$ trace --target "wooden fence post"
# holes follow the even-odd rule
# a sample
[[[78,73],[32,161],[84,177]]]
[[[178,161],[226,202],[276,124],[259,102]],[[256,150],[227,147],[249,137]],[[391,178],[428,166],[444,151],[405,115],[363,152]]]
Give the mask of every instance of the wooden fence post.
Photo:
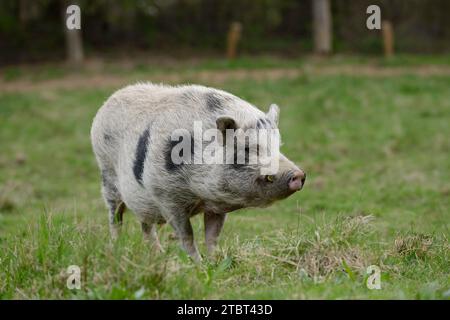
[[[390,21],[382,21],[382,35],[383,39],[384,53],[385,57],[390,57],[394,55],[394,34],[392,25]]]
[[[241,23],[237,22],[232,22],[229,29],[227,37],[227,57],[228,59],[232,59],[236,58],[237,54],[237,48],[239,40],[240,40],[242,27]]]

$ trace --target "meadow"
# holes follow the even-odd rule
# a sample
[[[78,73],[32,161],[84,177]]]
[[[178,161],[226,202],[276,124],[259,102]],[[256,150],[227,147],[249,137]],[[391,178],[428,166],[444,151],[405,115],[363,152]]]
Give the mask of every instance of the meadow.
[[[426,72],[431,61],[375,63],[372,69],[358,72],[368,62],[349,59],[330,63],[286,62],[281,65],[267,60],[242,59],[230,66],[217,61],[209,61],[189,68],[185,65],[161,65],[154,70],[146,65],[135,65],[130,69],[107,67],[97,82],[88,82],[100,72],[66,70],[55,67],[45,69],[4,69],[0,86],[0,299],[355,299],[450,299],[450,247],[449,243],[450,201],[450,76],[448,60],[441,59]],[[283,141],[282,152],[305,169],[308,179],[302,191],[266,209],[247,209],[229,214],[215,256],[197,265],[190,260],[172,237],[170,227],[164,225],[159,232],[165,253],[154,253],[143,240],[140,227],[132,212],[125,212],[124,232],[115,244],[109,238],[106,209],[100,194],[100,177],[90,145],[89,132],[93,117],[103,102],[121,84],[145,79],[174,83],[198,83],[219,87],[247,100],[264,110],[273,102],[280,106],[280,129]],[[76,264],[81,268],[81,290],[66,288],[67,267]],[[381,270],[381,290],[371,290],[366,286],[367,268],[376,264]],[[193,217],[194,230],[202,255],[206,252],[203,240],[202,217]],[[76,80],[72,88],[69,79]],[[101,81],[113,78],[118,81]]]

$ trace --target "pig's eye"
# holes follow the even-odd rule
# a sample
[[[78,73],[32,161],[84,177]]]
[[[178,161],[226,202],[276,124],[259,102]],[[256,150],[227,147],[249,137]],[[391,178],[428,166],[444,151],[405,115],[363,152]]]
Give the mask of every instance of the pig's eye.
[[[272,183],[274,180],[274,176],[272,175],[266,175],[265,177],[265,181]]]

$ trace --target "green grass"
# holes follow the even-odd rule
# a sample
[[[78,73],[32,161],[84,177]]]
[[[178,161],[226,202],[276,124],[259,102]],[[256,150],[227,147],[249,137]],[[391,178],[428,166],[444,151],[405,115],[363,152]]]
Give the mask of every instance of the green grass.
[[[150,58],[145,55],[141,55],[132,60],[125,60],[106,58],[92,61],[85,66],[73,67],[60,63],[46,63],[37,65],[11,66],[0,68],[0,80],[8,82],[19,80],[27,80],[32,82],[45,80],[58,79],[67,75],[90,76],[94,74],[138,77],[173,72],[180,74],[188,74],[195,72],[209,70],[245,70],[282,68],[287,69],[298,69],[312,67],[337,66],[353,66],[368,65],[393,68],[402,67],[439,66],[450,67],[450,55],[405,55],[399,54],[387,59],[382,56],[338,55],[324,59],[309,55],[298,55],[298,57],[286,57],[274,55],[265,55],[253,56],[243,55],[233,60],[228,60],[221,57],[187,58],[183,59],[171,58]]]
[[[109,241],[106,210],[100,195],[100,181],[89,139],[90,124],[97,109],[112,91],[108,89],[54,90],[35,92],[0,93],[0,298],[86,298],[133,299],[210,298],[339,299],[343,298],[448,299],[450,295],[450,249],[448,240],[450,216],[450,77],[393,76],[389,77],[325,76],[308,75],[293,79],[224,82],[221,87],[250,101],[265,110],[272,101],[280,105],[284,153],[307,171],[308,179],[304,190],[270,208],[246,210],[230,214],[221,237],[217,256],[198,265],[191,262],[171,237],[171,229],[165,225],[160,232],[166,254],[152,252],[143,241],[138,223],[131,212],[126,212],[124,233],[116,244]],[[369,290],[366,286],[366,267],[378,264],[382,273],[382,290]],[[66,289],[66,268],[76,264],[82,269],[82,290]],[[193,218],[197,239],[204,254],[201,218]]]

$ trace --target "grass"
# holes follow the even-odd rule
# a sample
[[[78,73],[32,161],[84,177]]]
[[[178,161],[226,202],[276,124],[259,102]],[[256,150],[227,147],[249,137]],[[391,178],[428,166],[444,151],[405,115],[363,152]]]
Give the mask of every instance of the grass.
[[[89,130],[94,113],[113,90],[101,88],[0,93],[0,299],[52,298],[138,299],[209,298],[340,299],[344,298],[409,299],[450,299],[450,253],[449,248],[450,196],[450,77],[401,75],[385,77],[322,75],[309,74],[292,79],[225,81],[220,87],[250,101],[265,110],[272,101],[281,106],[280,126],[284,143],[283,152],[307,171],[308,181],[303,191],[269,208],[246,210],[230,214],[220,241],[220,247],[215,257],[197,266],[190,261],[171,237],[171,229],[165,225],[160,232],[166,254],[155,254],[143,243],[139,225],[131,212],[126,212],[124,233],[117,243],[110,243],[108,232],[106,210],[100,196],[100,181],[89,140]],[[66,287],[67,267],[78,264],[82,271],[82,290],[70,290]],[[381,290],[368,290],[366,268],[374,264],[381,268]],[[193,218],[197,239],[204,254],[201,218]]]
[[[358,66],[369,65],[388,68],[429,66],[450,67],[450,55],[405,55],[399,54],[390,58],[386,58],[379,56],[364,56],[338,55],[324,59],[306,55],[295,57],[285,57],[273,55],[248,56],[244,55],[234,60],[229,60],[218,57],[189,58],[181,59],[174,57],[149,57],[143,53],[132,60],[120,60],[112,58],[93,59],[83,67],[74,67],[60,63],[45,63],[34,65],[17,65],[0,68],[0,80],[7,82],[20,80],[41,81],[61,78],[69,74],[89,77],[94,74],[113,75],[138,77],[171,72],[188,75],[193,72],[212,70],[244,70],[267,69],[297,69],[314,67],[348,65],[346,66]]]

